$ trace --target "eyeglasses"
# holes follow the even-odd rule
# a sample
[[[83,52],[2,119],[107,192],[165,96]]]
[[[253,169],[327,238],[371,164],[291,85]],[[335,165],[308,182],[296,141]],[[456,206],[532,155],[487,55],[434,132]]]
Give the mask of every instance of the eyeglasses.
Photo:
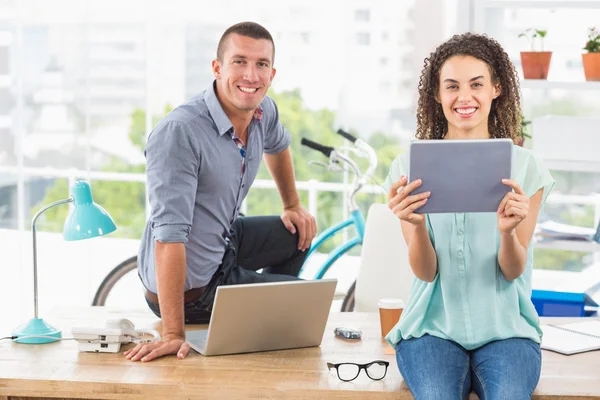
[[[389,361],[377,360],[366,364],[346,363],[326,363],[329,369],[335,368],[339,379],[346,382],[351,381],[357,378],[361,369],[364,369],[368,377],[373,380],[380,380],[385,377],[389,363]]]

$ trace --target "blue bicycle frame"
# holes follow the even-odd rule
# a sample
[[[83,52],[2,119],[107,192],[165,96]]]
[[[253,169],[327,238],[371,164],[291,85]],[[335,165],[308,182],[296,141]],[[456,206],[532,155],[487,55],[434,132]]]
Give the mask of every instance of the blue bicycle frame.
[[[359,209],[351,212],[350,218],[338,224],[327,229],[314,239],[313,243],[306,258],[304,265],[314,251],[318,250],[327,240],[335,236],[336,233],[353,224],[356,228],[357,236],[343,243],[330,252],[327,260],[320,268],[313,279],[321,279],[335,261],[341,256],[357,245],[362,244],[364,236],[365,223],[363,215]],[[299,276],[302,272],[301,269]]]

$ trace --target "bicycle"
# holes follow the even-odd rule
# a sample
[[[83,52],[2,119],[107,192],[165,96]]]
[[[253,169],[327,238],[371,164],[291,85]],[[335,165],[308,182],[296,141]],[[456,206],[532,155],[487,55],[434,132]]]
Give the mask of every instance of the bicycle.
[[[349,156],[330,146],[325,146],[310,140],[303,138],[301,144],[324,154],[328,159],[328,164],[316,160],[309,163],[322,166],[331,171],[347,171],[354,175],[352,190],[348,194],[349,218],[325,230],[314,239],[304,264],[303,269],[312,255],[328,241],[347,228],[353,226],[356,231],[356,236],[339,245],[329,253],[327,258],[314,275],[313,279],[321,279],[338,259],[355,247],[362,244],[364,236],[365,220],[362,212],[356,203],[355,199],[356,195],[372,176],[377,166],[377,157],[373,148],[363,140],[340,129],[336,132],[352,143],[352,146],[343,146],[339,149],[368,159],[370,165],[363,174],[356,162]],[[110,292],[119,280],[137,267],[137,256],[133,256],[116,266],[104,279],[97,290],[92,303],[93,306],[104,306]],[[341,311],[352,311],[354,307],[354,295],[356,282],[354,282],[349,289],[343,300]]]
[[[368,170],[363,174],[357,164],[350,157],[338,152],[335,148],[321,145],[307,139],[302,139],[301,144],[320,152],[329,158],[329,164],[313,162],[324,166],[329,170],[336,171],[342,171],[346,170],[354,175],[352,191],[348,193],[349,218],[327,229],[315,238],[306,260],[326,242],[347,227],[354,226],[357,234],[356,236],[341,244],[330,252],[327,259],[315,274],[314,279],[321,279],[334,263],[343,255],[347,253],[353,248],[362,244],[364,237],[365,220],[362,212],[356,203],[355,196],[372,176],[377,166],[377,157],[373,148],[364,141],[340,129],[336,132],[351,142],[354,146],[344,146],[343,149],[370,160]],[[354,293],[357,282],[353,282],[343,300],[341,311],[354,311]],[[344,169],[344,164],[348,166],[350,170]]]

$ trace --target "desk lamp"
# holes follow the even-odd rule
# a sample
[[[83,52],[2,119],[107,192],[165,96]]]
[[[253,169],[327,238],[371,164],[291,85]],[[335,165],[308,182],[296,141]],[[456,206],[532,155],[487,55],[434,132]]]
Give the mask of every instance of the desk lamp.
[[[89,184],[83,181],[76,181],[71,190],[72,195],[67,199],[56,201],[41,208],[33,217],[31,227],[33,238],[33,267],[34,289],[34,318],[13,331],[13,336],[18,337],[14,340],[19,343],[40,344],[58,341],[61,337],[61,331],[48,324],[38,316],[37,258],[36,235],[36,221],[41,214],[52,207],[63,204],[73,203],[74,207],[67,218],[63,230],[63,238],[67,241],[73,241],[87,239],[108,234],[116,230],[116,226],[109,214],[100,206],[93,202]]]

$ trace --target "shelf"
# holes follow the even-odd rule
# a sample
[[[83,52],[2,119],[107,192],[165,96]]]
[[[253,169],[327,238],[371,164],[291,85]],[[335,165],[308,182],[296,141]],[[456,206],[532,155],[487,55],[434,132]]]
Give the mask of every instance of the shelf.
[[[593,0],[541,0],[543,1],[529,0],[522,1],[514,0],[485,0],[483,3],[484,7],[491,8],[535,8],[554,9],[558,8],[573,9],[600,9],[600,2]]]
[[[534,268],[532,281],[533,285],[533,289],[559,291],[581,293],[586,293],[592,297],[596,301],[600,300],[598,291],[600,287],[600,283],[598,279],[600,275],[600,264],[593,264],[586,268],[581,272],[577,272],[561,270],[547,270]]]
[[[548,169],[562,171],[583,172],[600,173],[600,162],[583,161],[571,160],[561,160],[545,159],[544,157],[544,164]]]
[[[600,81],[555,81],[547,80],[525,79],[521,79],[520,82],[520,87],[523,89],[552,89],[575,90],[600,90]]]
[[[545,249],[564,250],[568,251],[589,252],[600,252],[600,243],[594,242],[571,240],[549,240],[545,239],[541,241],[539,237],[534,237],[534,248],[541,249]]]

